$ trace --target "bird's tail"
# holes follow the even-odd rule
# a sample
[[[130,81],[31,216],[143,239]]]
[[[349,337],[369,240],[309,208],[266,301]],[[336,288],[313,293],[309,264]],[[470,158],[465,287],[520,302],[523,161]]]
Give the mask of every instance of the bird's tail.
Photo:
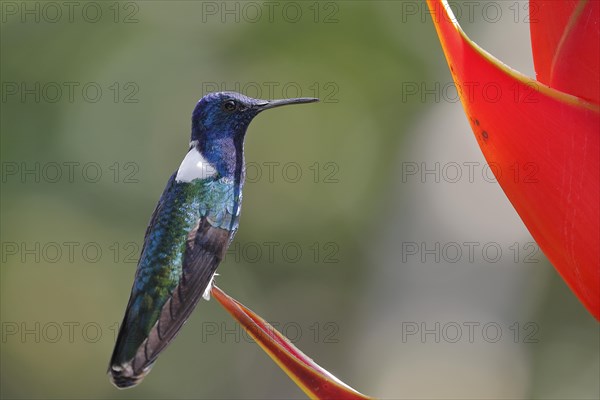
[[[135,372],[130,362],[123,364],[114,364],[109,366],[108,372],[111,381],[116,387],[120,389],[124,389],[135,386],[141,382],[151,369],[152,365],[150,365],[146,368],[140,373]]]

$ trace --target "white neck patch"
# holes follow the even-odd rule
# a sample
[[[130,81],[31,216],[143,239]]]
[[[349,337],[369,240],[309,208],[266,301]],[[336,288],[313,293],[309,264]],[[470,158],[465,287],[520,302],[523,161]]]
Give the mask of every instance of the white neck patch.
[[[215,176],[217,172],[215,168],[205,159],[202,156],[196,148],[192,148],[187,154],[179,167],[175,180],[178,182],[190,182],[196,179],[204,179]]]

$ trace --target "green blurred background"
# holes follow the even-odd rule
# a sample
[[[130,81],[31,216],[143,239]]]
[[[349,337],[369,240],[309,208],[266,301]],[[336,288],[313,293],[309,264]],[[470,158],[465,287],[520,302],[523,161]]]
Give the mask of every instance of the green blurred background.
[[[3,2],[0,28],[2,100],[0,121],[2,174],[1,209],[1,398],[155,399],[304,398],[303,394],[241,330],[215,301],[201,303],[175,342],[166,350],[141,386],[118,392],[109,382],[105,372],[132,283],[137,257],[147,222],[168,177],[177,168],[188,147],[191,109],[202,95],[213,89],[240,90],[253,97],[320,96],[320,104],[283,108],[263,114],[250,125],[245,146],[249,172],[240,231],[219,273],[218,285],[278,327],[317,362],[360,391],[383,398],[599,398],[599,328],[539,251],[499,187],[483,175],[484,162],[451,85],[450,74],[424,3],[391,1],[281,2],[226,2],[162,1],[73,3]],[[476,42],[511,66],[533,76],[525,2],[454,2],[463,13],[459,20]],[[412,245],[463,250],[463,254],[408,250]],[[486,244],[503,252],[497,260],[481,254]],[[467,241],[477,243],[473,259],[467,258]],[[466,163],[476,163],[474,178],[468,180]]]

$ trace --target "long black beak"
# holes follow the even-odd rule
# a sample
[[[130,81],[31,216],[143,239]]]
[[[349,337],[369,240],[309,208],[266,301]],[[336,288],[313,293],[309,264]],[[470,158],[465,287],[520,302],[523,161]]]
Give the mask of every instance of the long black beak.
[[[260,111],[273,108],[291,104],[297,104],[317,102],[320,100],[317,98],[292,98],[290,99],[282,99],[265,101],[264,103],[258,104],[257,108]]]

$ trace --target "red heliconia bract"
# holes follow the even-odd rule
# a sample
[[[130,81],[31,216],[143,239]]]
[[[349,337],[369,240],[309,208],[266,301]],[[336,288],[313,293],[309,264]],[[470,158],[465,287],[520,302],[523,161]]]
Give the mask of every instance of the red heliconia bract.
[[[600,318],[600,109],[598,103],[599,83],[598,61],[600,46],[591,47],[598,42],[598,2],[568,4],[558,1],[545,2],[531,1],[531,27],[536,69],[541,82],[527,77],[506,66],[472,42],[460,28],[446,1],[426,0],[454,80],[459,89],[461,101],[479,145],[498,182],[541,249],[574,292],[596,318]],[[554,24],[564,34],[559,37],[556,32],[539,40],[546,24]],[[577,54],[584,49],[588,54]]]
[[[263,319],[249,309],[226,294],[216,286],[212,286],[211,293],[219,302],[240,324],[260,346],[295,383],[312,399],[366,400],[373,399],[358,392],[338,379],[330,373],[321,367],[297,348],[286,338]]]
[[[564,1],[530,0],[530,27],[533,57],[536,71],[537,80],[555,89],[587,100],[597,105],[600,101],[600,25],[599,21],[600,9],[600,2],[596,0],[590,1]]]

